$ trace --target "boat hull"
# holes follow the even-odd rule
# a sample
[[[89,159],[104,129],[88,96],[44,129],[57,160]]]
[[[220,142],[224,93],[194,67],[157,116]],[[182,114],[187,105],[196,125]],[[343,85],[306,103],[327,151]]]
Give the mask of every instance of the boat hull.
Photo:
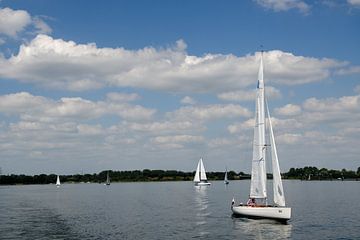
[[[212,184],[209,182],[195,182],[195,186],[208,186]]]
[[[291,218],[291,208],[287,207],[281,207],[265,206],[261,207],[255,206],[233,206],[232,209],[233,213],[236,215],[249,218],[271,219],[282,221],[286,221],[285,222]]]

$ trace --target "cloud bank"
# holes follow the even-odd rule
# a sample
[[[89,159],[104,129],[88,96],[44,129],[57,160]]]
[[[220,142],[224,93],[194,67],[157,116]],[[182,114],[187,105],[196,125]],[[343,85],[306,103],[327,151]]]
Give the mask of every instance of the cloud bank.
[[[260,53],[238,57],[233,55],[209,54],[202,56],[194,56],[186,53],[186,45],[181,39],[172,48],[160,49],[149,47],[138,50],[127,50],[123,48],[98,48],[94,43],[84,44],[78,44],[72,41],[65,41],[61,39],[55,39],[46,35],[39,35],[29,43],[21,45],[18,54],[8,58],[0,57],[0,77],[7,78],[48,88],[81,91],[102,88],[108,86],[139,88],[172,92],[206,92],[219,93],[241,89],[251,86],[255,86]],[[274,50],[264,53],[264,61],[267,80],[270,84],[278,84],[291,85],[304,84],[323,80],[331,76],[332,72],[348,64],[348,63],[326,58],[320,59],[295,55],[278,50]]]

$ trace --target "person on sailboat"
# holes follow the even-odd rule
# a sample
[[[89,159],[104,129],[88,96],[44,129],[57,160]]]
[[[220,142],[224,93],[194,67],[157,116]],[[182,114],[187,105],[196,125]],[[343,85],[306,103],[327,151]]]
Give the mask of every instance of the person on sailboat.
[[[256,206],[256,203],[255,198],[249,198],[248,202],[247,203],[248,206]]]

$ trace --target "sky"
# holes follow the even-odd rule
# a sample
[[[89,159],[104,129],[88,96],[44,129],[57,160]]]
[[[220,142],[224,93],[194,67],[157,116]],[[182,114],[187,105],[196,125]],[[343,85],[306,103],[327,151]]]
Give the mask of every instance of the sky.
[[[60,174],[93,173],[108,169],[117,170],[154,169],[194,171],[199,158],[203,157],[205,168],[209,171],[223,171],[227,168],[236,171],[250,172],[251,167],[256,85],[261,52],[263,50],[266,92],[276,140],[281,170],[286,172],[292,167],[316,166],[337,169],[357,169],[360,165],[360,0],[261,0],[227,1],[199,0],[172,1],[162,0],[152,1],[128,0],[119,1],[21,0],[13,1],[1,0],[0,5],[0,167],[3,174],[20,173],[29,174],[52,173]]]

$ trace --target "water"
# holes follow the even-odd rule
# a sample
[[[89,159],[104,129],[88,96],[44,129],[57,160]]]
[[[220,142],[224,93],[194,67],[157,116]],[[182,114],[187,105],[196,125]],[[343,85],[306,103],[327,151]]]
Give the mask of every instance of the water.
[[[112,183],[109,187],[101,184],[63,184],[59,189],[52,185],[8,186],[0,186],[0,239],[193,239],[339,239],[360,239],[360,200],[359,182],[334,181],[330,182],[284,181],[284,185],[287,203],[292,207],[292,218],[287,225],[280,224],[271,220],[251,220],[232,217],[230,207],[231,199],[246,201],[249,189],[249,181],[231,181],[227,187],[221,181],[213,182],[212,186],[198,188],[193,186],[191,182],[129,183]]]

